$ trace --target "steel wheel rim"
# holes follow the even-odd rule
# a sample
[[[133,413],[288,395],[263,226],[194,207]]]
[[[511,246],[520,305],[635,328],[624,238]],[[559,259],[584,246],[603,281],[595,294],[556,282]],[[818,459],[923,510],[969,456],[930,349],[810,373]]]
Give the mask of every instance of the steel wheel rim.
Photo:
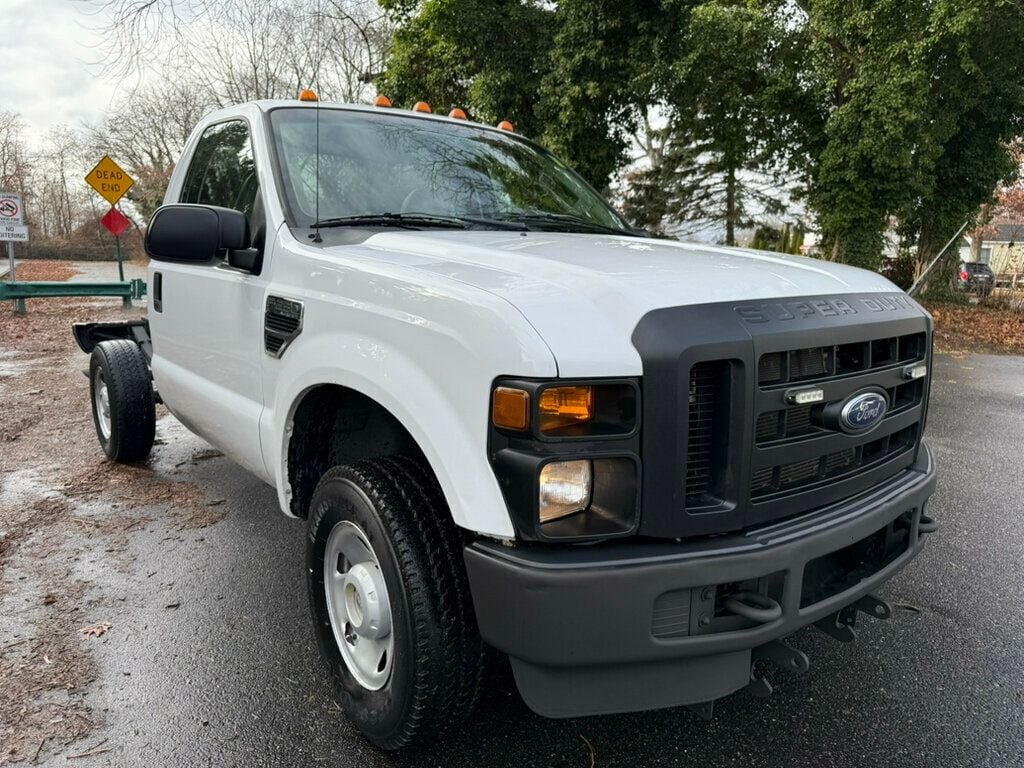
[[[346,668],[359,684],[368,690],[377,691],[386,684],[392,668],[394,645],[389,597],[379,561],[363,531],[352,522],[343,521],[335,525],[328,536],[323,563],[324,588],[332,631]]]
[[[109,392],[107,384],[103,375],[102,369],[97,369],[94,380],[94,399],[98,425],[101,434],[104,440],[109,440],[112,432]]]

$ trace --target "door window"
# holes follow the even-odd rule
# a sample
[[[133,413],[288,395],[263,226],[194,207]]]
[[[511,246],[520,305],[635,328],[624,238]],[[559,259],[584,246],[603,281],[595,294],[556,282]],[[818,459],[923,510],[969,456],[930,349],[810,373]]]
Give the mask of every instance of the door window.
[[[247,123],[234,120],[211,125],[205,130],[198,143],[185,180],[181,202],[212,205],[238,210],[250,218],[251,224],[256,224],[252,219],[257,204],[259,188]]]

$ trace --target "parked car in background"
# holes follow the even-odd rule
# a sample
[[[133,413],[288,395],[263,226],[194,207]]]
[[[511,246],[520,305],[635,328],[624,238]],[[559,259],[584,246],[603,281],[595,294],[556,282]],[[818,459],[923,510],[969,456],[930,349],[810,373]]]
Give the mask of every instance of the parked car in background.
[[[988,264],[977,262],[960,262],[957,278],[957,287],[961,290],[976,293],[985,296],[990,294],[995,283],[995,276]]]

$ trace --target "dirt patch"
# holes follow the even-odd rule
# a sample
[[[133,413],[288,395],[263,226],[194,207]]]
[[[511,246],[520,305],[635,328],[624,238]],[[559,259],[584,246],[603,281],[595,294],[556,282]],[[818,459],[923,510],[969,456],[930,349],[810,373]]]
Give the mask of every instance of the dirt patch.
[[[1024,313],[982,306],[962,306],[941,304],[926,306],[935,320],[935,343],[937,351],[952,353],[981,352],[1000,354],[1024,354]]]
[[[67,747],[89,734],[101,719],[82,702],[85,687],[95,678],[96,668],[87,648],[88,639],[79,632],[68,632],[69,628],[86,620],[82,599],[86,589],[82,582],[67,579],[65,575],[48,569],[41,595],[29,592],[27,599],[35,602],[42,617],[33,622],[28,635],[5,642],[0,650],[0,765],[32,761],[44,750]]]
[[[0,302],[0,486],[0,765],[31,761],[56,753],[71,753],[88,747],[69,748],[102,722],[102,714],[90,711],[84,702],[85,690],[98,674],[89,648],[106,642],[106,635],[88,636],[81,630],[104,626],[103,599],[73,566],[82,553],[103,553],[105,567],[123,567],[131,532],[153,521],[146,511],[158,508],[164,523],[173,530],[205,528],[226,516],[223,500],[208,500],[200,489],[175,477],[177,467],[155,463],[126,466],[106,461],[96,441],[90,406],[88,378],[81,373],[88,363],[72,339],[71,324],[77,321],[121,320],[141,316],[141,309],[124,311],[117,300],[73,299],[29,300],[27,315],[16,315],[10,302]],[[31,261],[18,265],[17,276],[23,280],[66,280],[76,274],[72,264],[61,262]],[[198,448],[184,464],[200,462],[221,454]]]

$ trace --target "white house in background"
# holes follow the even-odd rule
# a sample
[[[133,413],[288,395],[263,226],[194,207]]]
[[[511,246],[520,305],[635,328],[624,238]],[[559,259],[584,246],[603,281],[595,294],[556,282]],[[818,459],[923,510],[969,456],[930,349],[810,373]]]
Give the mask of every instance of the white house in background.
[[[982,237],[979,262],[988,264],[996,275],[1008,275],[1024,273],[1024,221],[995,223],[989,226]],[[974,261],[971,254],[972,238],[969,234],[963,240],[960,250],[961,261]]]

